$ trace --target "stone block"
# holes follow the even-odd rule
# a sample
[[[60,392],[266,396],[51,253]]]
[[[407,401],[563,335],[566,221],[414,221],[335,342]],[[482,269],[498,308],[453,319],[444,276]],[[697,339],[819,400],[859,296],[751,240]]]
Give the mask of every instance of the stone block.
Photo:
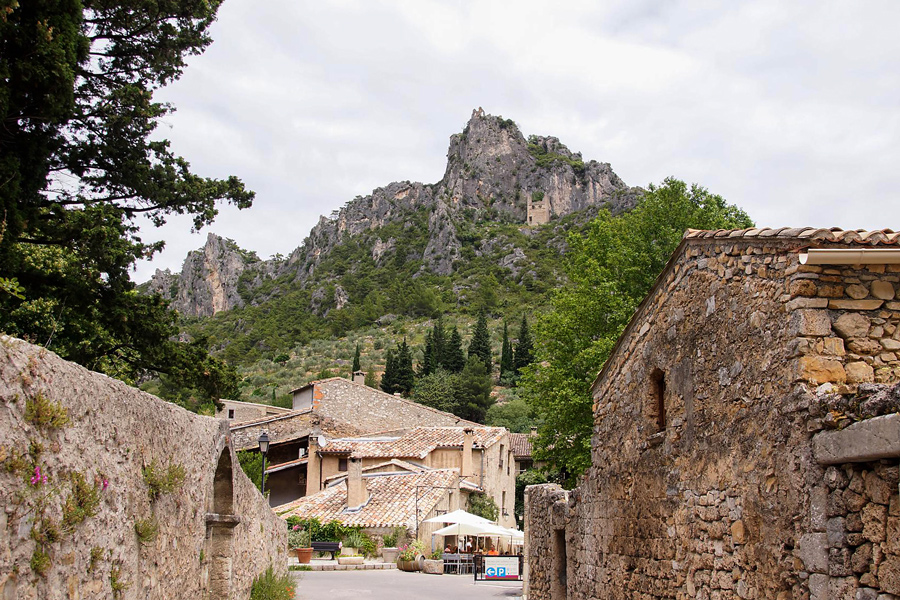
[[[788,312],[791,312],[800,309],[823,309],[828,307],[828,298],[819,298],[797,297],[785,303],[785,307]]]
[[[814,573],[809,576],[809,584],[810,600],[829,600],[829,594],[828,583],[830,578],[827,575]]]
[[[856,548],[851,557],[851,568],[853,572],[859,574],[867,572],[870,570],[872,559],[872,544],[867,543]]]
[[[844,294],[844,288],[842,285],[829,284],[825,285],[821,285],[818,290],[818,294],[820,297],[835,298],[841,298]]]
[[[833,549],[845,546],[847,541],[847,533],[844,524],[844,518],[842,517],[829,518],[826,524],[826,529],[829,546]]]
[[[884,505],[889,503],[892,493],[896,491],[896,486],[893,486],[879,476],[876,472],[868,471],[864,478],[865,490],[866,494],[873,502]]]
[[[833,327],[834,331],[844,339],[863,337],[867,337],[870,326],[870,320],[866,317],[857,313],[847,313],[842,315],[834,322]]]
[[[813,438],[813,449],[816,460],[821,464],[834,464],[869,461],[900,456],[900,414],[890,414],[854,423],[840,431],[821,432]]]
[[[829,594],[830,600],[855,600],[856,593],[858,582],[855,577],[841,576],[843,577],[832,577],[829,582]]]
[[[887,517],[887,507],[882,505],[874,504],[868,504],[861,512],[861,516],[863,524],[863,536],[872,542],[879,543],[885,540]]]
[[[873,368],[864,362],[860,361],[845,364],[844,368],[846,375],[846,379],[848,383],[869,383],[874,381],[874,372]]]
[[[846,352],[843,339],[838,337],[827,337],[822,340],[822,354],[836,356],[844,356]]]
[[[865,286],[858,284],[855,284],[847,286],[846,291],[847,295],[854,299],[862,299],[866,298],[869,294],[869,290]]]
[[[873,299],[854,300],[850,299],[830,299],[827,306],[831,309],[840,310],[876,310],[882,306],[884,302],[883,300]]]
[[[877,341],[867,337],[863,337],[861,338],[852,338],[848,340],[847,348],[854,353],[864,355],[872,355],[883,351],[883,346]]]
[[[746,527],[741,519],[732,523],[731,530],[732,540],[734,544],[745,544],[747,535]]]
[[[877,600],[878,596],[878,591],[874,589],[870,588],[859,588],[856,593],[855,600]]]
[[[839,361],[819,356],[807,355],[797,359],[796,377],[816,385],[824,383],[843,383],[847,381],[846,373],[842,365]]]
[[[790,282],[789,291],[792,297],[801,296],[816,296],[817,292],[817,287],[814,281],[807,279],[799,279]]]
[[[885,350],[891,351],[895,351],[900,350],[900,340],[896,340],[892,338],[883,338],[879,341]]]
[[[798,546],[798,550],[799,558],[802,560],[806,570],[812,573],[827,573],[828,569],[828,538],[826,533],[809,533],[801,536]]]
[[[876,280],[871,282],[871,292],[874,297],[885,300],[894,300],[896,292],[892,283],[887,281],[880,280]]]
[[[883,591],[891,594],[900,595],[900,557],[896,556],[890,556],[884,560],[879,567],[878,572],[878,578],[880,586]]]
[[[827,312],[822,310],[808,309],[799,309],[794,311],[791,315],[789,326],[789,330],[792,335],[813,336],[827,336],[831,335],[831,323]]]

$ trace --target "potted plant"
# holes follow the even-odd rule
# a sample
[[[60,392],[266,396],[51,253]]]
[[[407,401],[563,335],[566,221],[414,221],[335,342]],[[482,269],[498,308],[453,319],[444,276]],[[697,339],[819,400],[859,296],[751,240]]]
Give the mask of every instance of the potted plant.
[[[401,536],[406,532],[402,527],[397,527],[389,534],[384,536],[383,541],[382,555],[384,563],[393,563],[397,561],[399,551],[397,544]]]
[[[299,563],[304,564],[308,564],[311,559],[313,551],[310,540],[310,533],[302,528],[300,525],[295,525],[288,531],[288,544],[291,549],[295,550]]]
[[[398,569],[411,572],[421,570],[421,567],[419,559],[423,554],[425,550],[424,544],[418,540],[414,540],[413,542],[400,548],[397,563]]]
[[[342,548],[341,555],[351,556],[360,554],[360,549],[364,548],[366,541],[366,537],[364,533],[361,529],[351,529],[344,537],[344,544]]]
[[[423,572],[429,574],[443,574],[444,570],[444,563],[442,557],[443,553],[442,549],[439,548],[432,552],[428,559],[424,559]]]

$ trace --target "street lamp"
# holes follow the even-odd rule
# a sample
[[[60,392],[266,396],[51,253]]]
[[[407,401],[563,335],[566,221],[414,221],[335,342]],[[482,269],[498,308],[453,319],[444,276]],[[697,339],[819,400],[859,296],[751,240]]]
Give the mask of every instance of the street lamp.
[[[263,431],[258,439],[259,450],[262,456],[262,475],[261,492],[265,494],[265,480],[266,458],[269,446],[269,439],[267,432]]]

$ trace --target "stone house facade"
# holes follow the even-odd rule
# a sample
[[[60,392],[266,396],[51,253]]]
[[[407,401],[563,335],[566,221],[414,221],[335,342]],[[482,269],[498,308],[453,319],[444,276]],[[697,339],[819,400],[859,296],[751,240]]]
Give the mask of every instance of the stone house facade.
[[[499,510],[497,524],[506,527],[515,527],[514,509],[515,499],[515,468],[508,430],[500,427],[418,427],[405,432],[380,434],[373,436],[327,440],[324,447],[313,446],[311,450],[307,493],[308,497],[327,487],[329,481],[346,474],[354,460],[359,460],[362,469],[374,468],[393,459],[398,459],[415,467],[430,470],[453,469],[458,475],[464,497],[461,505],[465,507],[468,496],[474,492],[484,493],[493,499]]]
[[[0,336],[0,506],[0,598],[34,599],[183,598],[248,598],[253,579],[272,564],[279,573],[287,568],[286,529],[238,465],[226,421],[194,414],[111,378],[66,361],[47,350],[7,336]]]
[[[900,382],[900,323],[898,234],[888,231],[863,232],[817,229],[755,229],[736,231],[689,231],[622,335],[592,387],[593,409],[592,465],[577,488],[568,492],[550,484],[526,489],[527,593],[531,599],[624,598],[774,599],[781,600],[867,599],[890,600],[900,596],[900,504],[898,498],[900,430],[892,437],[891,401],[853,415],[862,421],[842,431],[826,431],[845,425],[841,411],[857,410],[879,388]],[[900,396],[897,387],[880,394]]]
[[[264,404],[223,399],[220,402],[223,408],[216,411],[216,417],[230,420],[237,423],[250,421],[285,414],[291,412],[291,409]]]

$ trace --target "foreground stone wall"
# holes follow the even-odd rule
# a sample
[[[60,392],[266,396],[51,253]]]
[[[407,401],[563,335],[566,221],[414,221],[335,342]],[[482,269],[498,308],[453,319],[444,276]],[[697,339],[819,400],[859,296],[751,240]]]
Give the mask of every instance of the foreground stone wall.
[[[105,376],[67,362],[41,348],[5,336],[0,338],[0,505],[0,598],[32,599],[149,598],[248,598],[252,579],[270,565],[283,572],[286,564],[286,533],[283,522],[272,513],[259,493],[239,468],[229,441],[227,421],[199,416]]]
[[[553,548],[562,542],[542,524],[565,512],[566,586],[553,588],[564,574],[545,575],[530,559],[530,598],[660,598],[816,600],[827,598],[893,598],[893,587],[880,575],[883,564],[894,565],[883,542],[868,555],[864,541],[848,536],[844,545],[825,545],[825,570],[835,574],[821,579],[822,551],[813,551],[807,534],[823,532],[829,519],[843,518],[857,528],[857,518],[823,515],[816,503],[827,474],[812,454],[812,436],[828,425],[829,417],[818,408],[815,389],[853,395],[866,382],[896,383],[900,378],[894,344],[900,337],[900,303],[896,302],[897,269],[883,266],[838,268],[810,267],[798,264],[798,240],[688,240],[627,328],[592,390],[595,401],[592,467],[566,501],[544,506],[557,491],[533,489],[528,497],[543,499],[527,510],[529,556],[555,556]],[[889,464],[881,468],[891,480]]]

